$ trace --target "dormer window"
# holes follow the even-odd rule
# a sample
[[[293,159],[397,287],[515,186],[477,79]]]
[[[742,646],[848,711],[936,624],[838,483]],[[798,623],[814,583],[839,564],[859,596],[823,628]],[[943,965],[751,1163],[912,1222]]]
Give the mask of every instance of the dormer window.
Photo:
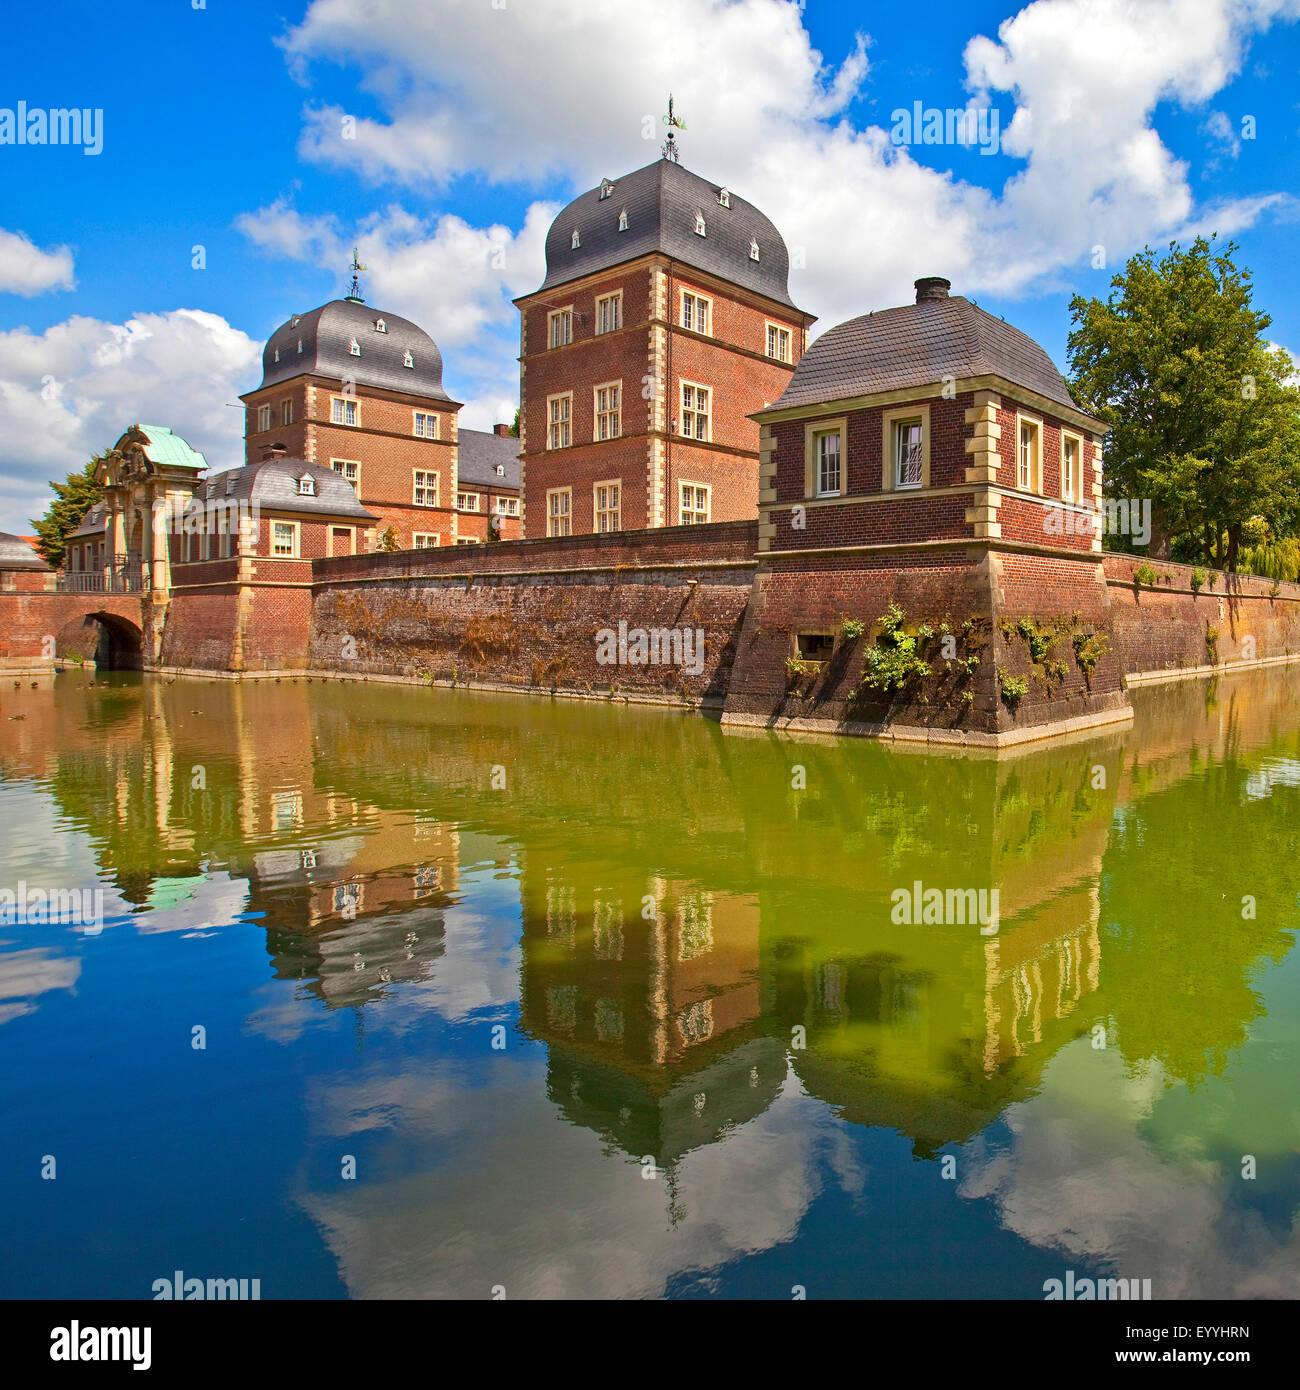
[[[274,360],[277,364],[280,359],[280,352],[278,347],[274,349]]]
[[[234,470],[227,476],[225,488],[225,495],[228,496],[232,494],[235,488],[237,480],[237,470]]]
[[[298,480],[298,491],[300,495],[309,496],[315,496],[316,493],[314,476],[310,474],[302,474]]]
[[[580,245],[580,237],[578,229],[574,228],[572,232],[571,241],[571,249],[579,249]]]
[[[760,249],[756,239],[751,239],[750,252],[749,251],[750,259],[756,262],[760,260]]]
[[[626,208],[620,211],[618,229],[621,232],[628,230],[628,214]]]
[[[300,355],[303,351],[303,341],[300,337],[297,341],[297,350]]]
[[[350,355],[361,356],[361,348],[356,338],[351,338],[349,346]]]
[[[414,368],[414,360],[411,352],[409,349],[404,352],[404,367],[409,368]]]
[[[728,189],[724,187],[718,191],[718,201],[721,206],[725,208],[730,208],[730,194]]]
[[[495,471],[498,476],[504,476],[505,472],[504,466],[498,463],[495,467]]]
[[[702,237],[706,236],[706,223],[702,210],[697,210],[695,217],[695,225],[694,229],[696,234]]]
[[[615,184],[607,178],[602,180],[600,187],[599,199],[603,200],[611,196]]]
[[[296,327],[300,321],[300,316],[294,315],[291,320],[290,325],[291,328],[296,328]]]
[[[386,323],[384,319],[380,318],[375,321],[375,331],[382,333],[387,333]]]

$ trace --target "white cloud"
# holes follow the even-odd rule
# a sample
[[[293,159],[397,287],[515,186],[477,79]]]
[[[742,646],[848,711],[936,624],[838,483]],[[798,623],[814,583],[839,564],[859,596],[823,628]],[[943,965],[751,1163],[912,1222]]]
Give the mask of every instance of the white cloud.
[[[0,228],[0,292],[13,293],[29,297],[53,290],[74,288],[74,264],[71,250],[66,246],[58,246],[47,249],[38,248],[25,234]]]
[[[1166,147],[1152,122],[1162,101],[1198,108],[1223,89],[1241,67],[1250,35],[1300,12],[1299,0],[1039,0],[966,49],[967,84],[977,104],[1012,99],[1003,116],[1006,152],[1022,163],[995,194],[972,180],[974,149],[944,150],[952,169],[926,167],[877,127],[856,128],[844,115],[869,75],[864,37],[837,67],[814,48],[798,6],[785,0],[664,0],[653,6],[592,6],[584,0],[537,0],[496,10],[437,0],[415,11],[398,0],[316,0],[283,42],[292,65],[305,78],[319,59],[360,64],[364,90],[383,116],[358,119],[346,139],[342,108],[309,105],[299,150],[309,159],[350,169],[366,180],[444,186],[462,172],[525,183],[559,175],[580,187],[654,159],[664,130],[657,116],[671,88],[689,125],[682,144],[689,166],[721,179],[770,214],[792,246],[804,247],[808,268],[793,278],[794,296],[829,323],[873,305],[901,302],[917,274],[946,272],[962,290],[1015,293],[1078,263],[1100,242],[1111,262],[1147,240],[1178,233],[1199,217],[1184,164]],[[1246,225],[1277,200],[1264,195],[1215,208],[1223,224]],[[913,96],[927,105],[963,106],[967,95],[919,87]],[[691,74],[683,79],[680,44],[690,35]],[[635,69],[607,60],[618,52],[637,54]]]
[[[0,400],[8,425],[0,451],[0,530],[27,531],[27,519],[44,511],[49,502],[48,481],[65,475],[111,445],[130,423],[165,423],[203,452],[214,469],[242,462],[243,412],[226,406],[255,380],[261,345],[214,313],[180,308],[166,313],[141,313],[120,324],[76,315],[38,334],[24,327],[0,333]]]

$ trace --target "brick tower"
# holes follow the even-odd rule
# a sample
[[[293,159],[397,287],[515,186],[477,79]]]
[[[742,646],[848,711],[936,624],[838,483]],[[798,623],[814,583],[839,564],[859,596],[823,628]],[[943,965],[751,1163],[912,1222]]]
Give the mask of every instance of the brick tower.
[[[547,234],[545,279],[539,290],[516,301],[521,313],[521,451],[525,533],[529,538],[752,518],[758,510],[759,437],[752,413],[778,400],[803,352],[813,317],[797,308],[788,296],[788,249],[774,225],[750,203],[680,166],[670,145],[664,159],[583,193],[558,215]]]

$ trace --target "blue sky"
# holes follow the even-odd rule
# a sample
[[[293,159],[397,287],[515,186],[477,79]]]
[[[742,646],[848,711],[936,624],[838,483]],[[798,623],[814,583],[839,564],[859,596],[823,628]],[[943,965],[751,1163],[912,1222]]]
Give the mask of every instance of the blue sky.
[[[0,108],[102,108],[104,149],[0,145],[0,386],[11,425],[0,445],[0,529],[26,531],[50,476],[62,476],[136,420],[172,425],[221,468],[241,461],[239,393],[257,385],[260,342],[284,318],[344,292],[351,245],[361,244],[369,302],[419,321],[443,347],[448,388],[468,405],[462,421],[481,428],[510,417],[517,395],[517,318],[509,300],[541,281],[541,240],[555,211],[578,190],[656,158],[668,90],[685,118],[683,162],[760,205],[800,255],[791,294],[826,326],[852,314],[907,300],[913,277],[934,273],[1040,339],[1063,368],[1071,293],[1098,294],[1134,248],[1213,229],[1237,238],[1278,342],[1300,352],[1300,296],[1294,272],[1300,132],[1300,0],[1040,0],[1022,9],[984,3],[914,8],[817,0],[665,0],[640,6],[596,0],[295,0],[275,10],[248,0],[19,10],[8,16]],[[998,148],[892,143],[893,111],[984,106],[998,115]]]

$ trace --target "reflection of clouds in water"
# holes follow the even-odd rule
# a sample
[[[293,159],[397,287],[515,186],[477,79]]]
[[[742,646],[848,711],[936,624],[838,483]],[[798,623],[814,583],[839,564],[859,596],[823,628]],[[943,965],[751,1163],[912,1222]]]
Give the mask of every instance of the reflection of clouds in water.
[[[451,1022],[463,1021],[478,1012],[504,1010],[518,1003],[520,956],[517,913],[508,919],[497,913],[483,915],[466,907],[451,906],[443,912],[444,951],[428,979],[404,987],[399,994],[402,1002],[432,1009]],[[391,1020],[397,1028],[403,1026],[400,1016]]]
[[[131,918],[132,926],[142,935],[177,932],[205,931],[230,925],[245,911],[249,900],[248,882],[241,878],[232,878],[226,871],[214,871],[203,877],[196,877],[174,892],[175,901],[168,901],[158,894],[158,904],[146,912],[138,913]]]
[[[0,953],[0,1000],[13,1001],[0,1005],[0,1024],[35,1011],[36,1005],[30,1002],[31,997],[56,989],[73,989],[80,975],[81,963],[80,957],[59,955],[48,948],[34,948]]]
[[[252,998],[266,1001],[249,1013],[243,1025],[243,1032],[248,1035],[259,1036],[283,1045],[297,1042],[310,1027],[330,1023],[329,1014],[318,1002],[303,995],[298,982],[272,981],[250,992]]]
[[[590,1130],[556,1122],[556,1112],[540,1093],[537,1069],[501,1058],[500,1076],[491,1086],[473,1085],[479,1074],[454,1066],[322,1091],[316,1124],[344,1150],[349,1136],[370,1132],[372,1157],[398,1176],[361,1172],[357,1183],[320,1184],[299,1198],[338,1261],[352,1297],[489,1297],[493,1284],[503,1284],[510,1298],[659,1296],[680,1271],[706,1271],[793,1239],[818,1186],[816,1167],[837,1126],[822,1104],[804,1096],[790,1076],[770,1108],[720,1141],[694,1150],[676,1164],[674,1193],[664,1175],[646,1181],[636,1160],[608,1147]]]
[[[1226,1186],[1240,1179],[1236,1170],[1194,1156],[1190,1143],[1178,1154],[1154,1147],[1140,1132],[1163,1090],[1163,1079],[1155,1066],[1133,1080],[1125,1076],[1117,1053],[1094,1051],[1084,1038],[1063,1050],[1048,1067],[1040,1094],[1008,1108],[1002,1116],[1014,1137],[1009,1148],[978,1138],[958,1160],[963,1198],[992,1198],[1007,1229],[1042,1248],[1062,1251],[1063,1259],[1084,1260],[1121,1278],[1151,1278],[1154,1298],[1300,1298],[1300,1235],[1294,1227],[1281,1236],[1267,1229],[1254,1211],[1228,1204]],[[1028,1288],[1023,1296],[1041,1296],[1041,1288]],[[1108,1081],[1099,1085],[1098,1068]]]

